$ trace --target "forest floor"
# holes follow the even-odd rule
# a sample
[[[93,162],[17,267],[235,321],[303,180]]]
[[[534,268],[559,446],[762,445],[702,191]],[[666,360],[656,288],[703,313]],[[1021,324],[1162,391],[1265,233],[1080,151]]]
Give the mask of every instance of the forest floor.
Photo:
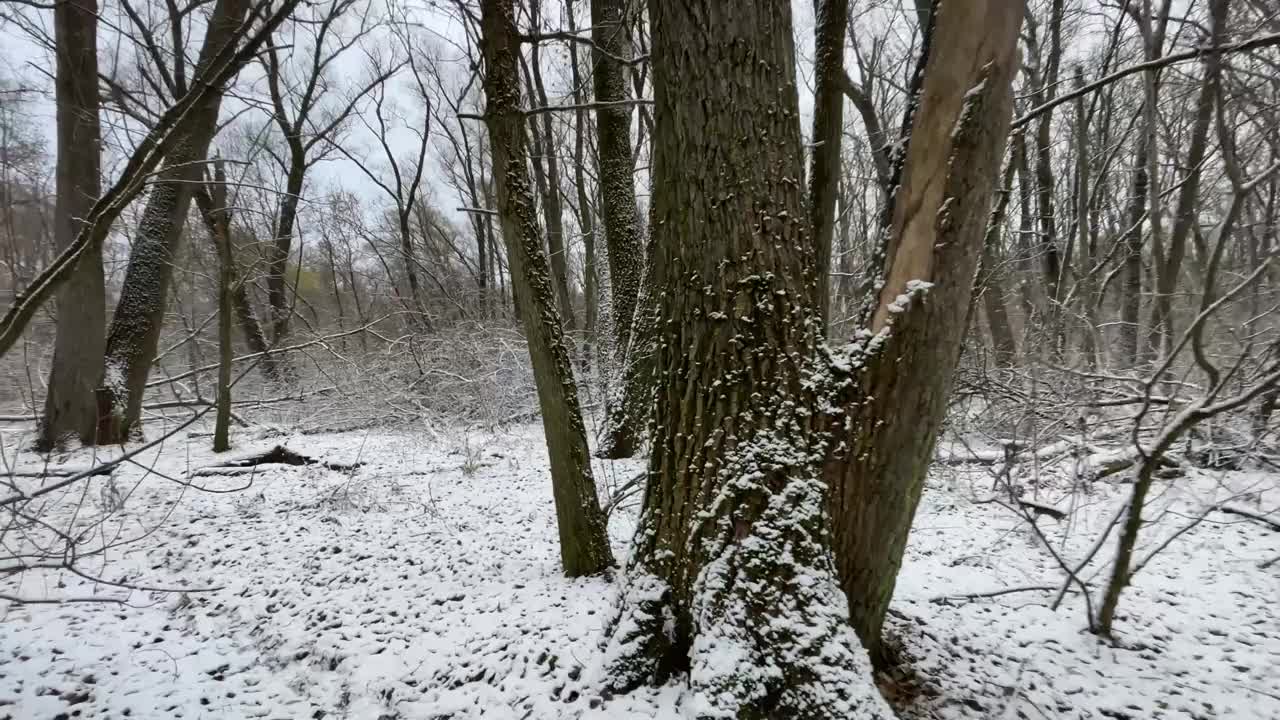
[[[160,588],[216,589],[186,592],[128,591],[68,574],[26,575],[20,592],[29,597],[121,597],[128,602],[13,606],[0,600],[0,718],[312,718],[377,720],[442,718],[681,718],[679,683],[603,700],[597,694],[601,634],[615,597],[609,579],[566,580],[561,574],[541,430],[527,425],[495,435],[367,433],[241,436],[234,458],[282,445],[331,465],[261,465],[211,474],[201,469],[228,459],[208,452],[208,438],[177,436],[119,469],[112,481],[99,476],[50,499],[44,517],[85,527],[123,498],[123,510],[95,531],[109,543],[141,536],[81,565],[109,581]],[[1280,718],[1280,562],[1259,568],[1280,553],[1280,533],[1258,522],[1216,512],[1174,541],[1141,572],[1121,602],[1117,643],[1103,643],[1087,631],[1083,597],[1072,593],[1055,613],[1048,606],[1063,576],[1044,542],[1015,511],[989,499],[991,480],[985,467],[938,465],[921,506],[895,596],[892,622],[910,665],[882,681],[907,718]],[[1248,508],[1280,506],[1273,475],[1194,472],[1160,488],[1143,548],[1150,549],[1224,498]],[[1073,495],[1046,469],[1036,502],[1072,512],[1065,521],[1038,520],[1053,552],[1076,561],[1088,552],[1123,500],[1128,486],[1101,482]],[[624,557],[635,510],[623,508],[610,521],[616,552]],[[618,485],[640,470],[635,462],[596,466],[602,484]],[[92,459],[87,450],[54,457],[54,467],[86,468]],[[1081,576],[1098,588],[1112,545]],[[976,598],[961,596],[1042,585],[1055,588]],[[23,453],[18,466],[34,470],[38,457]]]

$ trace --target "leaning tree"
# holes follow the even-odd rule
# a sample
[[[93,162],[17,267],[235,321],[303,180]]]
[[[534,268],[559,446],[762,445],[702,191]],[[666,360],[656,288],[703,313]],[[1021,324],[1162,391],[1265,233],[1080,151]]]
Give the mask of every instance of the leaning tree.
[[[857,614],[873,615],[890,592],[950,384],[1009,120],[1021,7],[998,0],[947,3],[931,14],[934,31],[919,71],[907,149],[897,160],[896,191],[885,214],[876,294],[868,304],[867,327],[849,346],[828,347],[816,295],[818,259],[804,194],[803,161],[790,3],[785,0],[754,0],[728,11],[712,0],[650,0],[655,101],[652,220],[654,281],[659,289],[653,445],[648,483],[617,617],[612,624],[606,654],[608,681],[619,691],[688,670],[698,717],[883,718],[891,714],[869,681],[868,657],[851,628],[841,578]],[[828,502],[841,515],[829,521]]]

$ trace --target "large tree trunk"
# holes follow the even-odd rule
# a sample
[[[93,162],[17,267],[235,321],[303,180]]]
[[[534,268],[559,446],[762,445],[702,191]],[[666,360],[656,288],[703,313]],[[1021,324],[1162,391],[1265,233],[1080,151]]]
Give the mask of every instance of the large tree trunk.
[[[817,255],[817,273],[814,291],[817,305],[824,321],[829,321],[830,291],[830,271],[839,175],[841,171],[841,135],[843,128],[843,104],[845,28],[848,16],[848,0],[821,0],[817,5],[815,48],[815,102],[812,137],[813,147],[809,180],[809,209]]]
[[[512,282],[532,362],[549,454],[563,566],[567,576],[595,574],[614,564],[593,479],[588,444],[575,382],[536,219],[528,172],[519,84],[519,48],[513,0],[482,0],[482,48],[485,70],[486,122],[490,134],[500,222],[510,265]]]
[[[181,240],[194,185],[200,182],[204,160],[216,128],[224,88],[217,88],[191,109],[192,117],[186,131],[166,157],[150,195],[138,227],[124,283],[108,336],[102,382],[98,390],[99,443],[123,443],[131,434],[140,433],[139,422],[146,380],[156,353],[164,317],[177,247]],[[218,0],[213,9],[197,68],[198,77],[223,47],[235,41],[250,4],[247,0]]]
[[[591,0],[593,81],[595,100],[604,105],[596,111],[596,124],[601,205],[611,295],[610,318],[613,332],[609,354],[612,366],[607,427],[598,452],[604,458],[630,457],[636,451],[647,412],[647,398],[649,353],[634,333],[646,263],[638,223],[634,178],[634,161],[630,146],[632,109],[624,104],[630,99],[628,69],[622,61],[632,58],[632,48],[629,40],[625,0]]]
[[[892,715],[870,680],[870,666],[848,625],[832,562],[819,467],[825,418],[807,381],[821,350],[822,328],[813,293],[816,263],[803,197],[803,165],[790,0],[759,0],[726,6],[717,0],[650,0],[655,95],[652,232],[655,247],[653,282],[661,288],[655,373],[658,381],[649,479],[622,602],[606,653],[608,682],[620,691],[688,669],[692,690],[691,715],[710,718],[883,718]]]
[[[97,76],[97,0],[65,0],[55,5],[57,136],[56,201],[54,225],[55,241],[59,250],[69,247],[79,233],[82,218],[86,217],[100,194],[100,133]],[[53,449],[65,436],[74,436],[87,445],[95,442],[97,407],[95,397],[96,380],[101,377],[105,339],[105,295],[101,243],[96,243],[78,260],[72,275],[57,293],[57,325],[53,360],[37,446],[44,450]]]
[[[881,631],[959,357],[975,274],[1008,133],[1012,105],[1010,85],[1016,70],[1016,42],[1022,17],[1022,5],[1001,0],[946,0],[935,15],[922,87],[885,235],[887,270],[877,306],[871,316],[873,333],[889,329],[889,339],[861,377],[867,401],[852,408],[851,432],[838,440],[825,470],[830,489],[836,556],[854,627],[875,661],[880,659]],[[925,287],[919,283],[930,283],[923,303],[901,312],[901,298]]]

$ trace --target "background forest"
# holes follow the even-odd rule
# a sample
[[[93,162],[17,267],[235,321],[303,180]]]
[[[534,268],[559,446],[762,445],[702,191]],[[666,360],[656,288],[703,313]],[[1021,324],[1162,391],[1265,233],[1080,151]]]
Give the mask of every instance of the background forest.
[[[1280,450],[1276,436],[1280,398],[1280,5],[1274,0],[448,0],[0,0],[0,580],[0,717],[1280,718]]]

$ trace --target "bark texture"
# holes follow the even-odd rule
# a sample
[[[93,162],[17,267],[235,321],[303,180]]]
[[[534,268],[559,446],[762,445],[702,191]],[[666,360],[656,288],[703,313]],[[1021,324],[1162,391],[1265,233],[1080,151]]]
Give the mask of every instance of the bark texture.
[[[126,441],[131,433],[137,433],[147,378],[156,353],[166,307],[175,254],[181,240],[194,185],[200,183],[205,159],[216,128],[223,93],[221,87],[212,89],[191,111],[190,119],[164,161],[135,234],[128,269],[108,335],[102,381],[98,390],[98,442],[115,443]],[[214,6],[197,67],[197,76],[202,75],[224,47],[236,42],[250,5],[249,0],[218,0]]]
[[[57,162],[56,171],[55,242],[60,252],[73,243],[100,193],[100,130],[97,79],[97,0],[65,0],[55,5]],[[88,445],[95,442],[97,414],[95,383],[102,374],[106,319],[102,248],[100,240],[83,253],[70,277],[57,293],[57,319],[55,347],[37,448],[50,450],[69,435]]]
[[[512,285],[531,357],[548,448],[563,567],[566,575],[577,576],[599,573],[613,564],[604,517],[596,492],[580,405],[546,258],[539,233],[527,163],[523,114],[520,107],[519,48],[513,0],[485,0],[481,3],[486,119],[491,141],[498,211],[510,267]]]
[[[883,624],[959,357],[976,270],[1007,139],[1012,105],[1010,84],[1017,68],[1015,48],[1022,17],[1021,6],[999,0],[976,2],[948,0],[937,5],[929,53],[887,232],[886,271],[870,330],[879,333],[893,324],[884,348],[870,362],[860,378],[867,400],[854,408],[827,464],[836,556],[854,627],[874,659],[879,659]],[[902,299],[928,287],[924,302],[904,312]]]
[[[655,376],[655,423],[647,489],[618,617],[611,626],[606,675],[619,691],[687,670],[693,692],[690,713],[699,718],[878,718],[892,716],[870,680],[870,664],[850,629],[831,557],[820,462],[826,438],[819,396],[827,386],[820,317],[814,304],[816,261],[803,190],[803,166],[789,0],[760,0],[729,5],[712,0],[651,0],[655,99],[653,203],[653,281],[659,289]]]
[[[623,103],[630,99],[628,69],[623,61],[632,58],[632,47],[629,41],[625,0],[591,0],[593,50],[592,54],[594,95],[597,103],[612,103],[596,110],[596,125],[602,218],[611,293],[610,313],[613,377],[607,429],[598,452],[605,458],[620,458],[634,455],[647,415],[648,361],[649,351],[634,333],[646,262],[642,238],[639,230],[634,181],[635,168],[631,145],[631,108]]]

